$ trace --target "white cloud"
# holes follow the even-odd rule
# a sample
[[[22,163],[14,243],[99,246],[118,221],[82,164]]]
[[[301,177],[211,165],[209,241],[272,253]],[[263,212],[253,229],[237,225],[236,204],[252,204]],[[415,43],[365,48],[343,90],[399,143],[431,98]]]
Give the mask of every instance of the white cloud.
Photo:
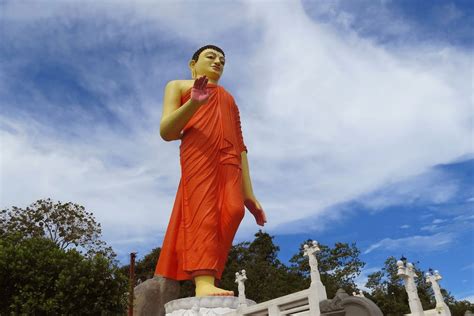
[[[425,231],[435,232],[435,231],[439,230],[439,226],[435,225],[425,225],[420,228],[420,230]]]
[[[136,140],[118,139],[104,131],[95,140],[94,146],[77,144],[73,146],[46,138],[42,138],[39,144],[31,143],[33,136],[39,134],[39,128],[32,123],[31,125],[16,126],[2,119],[2,124],[10,124],[10,128],[15,129],[15,134],[0,132],[3,149],[1,162],[2,178],[1,200],[3,208],[14,205],[24,207],[38,199],[50,197],[55,200],[76,202],[85,206],[88,211],[93,211],[97,218],[103,225],[105,235],[115,242],[118,236],[134,236],[149,235],[153,231],[157,239],[161,235],[164,224],[168,219],[173,200],[173,194],[168,187],[179,172],[179,167],[169,156],[172,152],[168,150],[162,154],[158,152],[163,145],[156,140],[151,140],[151,135],[136,135]],[[111,153],[119,154],[123,152],[123,159],[128,159],[127,154],[144,154],[138,164],[125,167],[114,166],[106,160]],[[159,169],[155,164],[155,160],[163,160]]]
[[[399,227],[402,229],[406,229],[410,228],[410,225],[406,224],[402,225]]]
[[[359,200],[364,206],[376,211],[381,210],[387,207],[397,205],[421,204],[438,205],[445,203],[454,198],[460,189],[460,185],[457,181],[452,179],[450,175],[440,170],[433,169],[424,173],[403,179],[395,183],[391,182],[375,191],[360,197]]]
[[[453,3],[446,3],[446,4],[435,7],[435,13],[434,11],[435,16],[440,23],[444,25],[447,25],[459,19],[464,16],[464,13]]]
[[[395,239],[389,238],[385,238],[369,246],[364,252],[364,254],[370,253],[376,250],[399,251],[416,251],[420,252],[433,251],[438,251],[447,247],[455,240],[455,234],[442,232],[432,235],[418,235],[407,237]]]
[[[462,271],[467,270],[474,270],[474,263],[472,263],[470,264],[465,266],[461,268]]]
[[[342,33],[309,19],[296,2],[257,3],[247,2],[210,6],[205,10],[193,2],[122,2],[114,4],[93,2],[30,6],[16,1],[4,4],[8,18],[29,26],[28,32],[18,31],[18,45],[39,47],[43,44],[68,56],[72,39],[62,29],[80,19],[90,27],[79,30],[74,42],[85,51],[104,44],[120,42],[124,45],[151,45],[150,38],[156,37],[157,54],[165,47],[197,47],[203,43],[213,42],[224,47],[228,56],[228,65],[222,82],[234,95],[240,106],[255,191],[267,212],[269,230],[282,229],[287,223],[311,217],[320,225],[313,229],[326,229],[324,218],[339,219],[338,212],[328,213],[331,207],[382,187],[421,174],[434,165],[448,162],[471,153],[470,54],[454,48],[434,46],[415,47],[409,46],[390,51],[352,33]],[[163,143],[157,133],[161,108],[161,93],[164,79],[187,73],[186,61],[176,60],[174,51],[143,60],[125,51],[117,57],[115,67],[124,71],[119,73],[134,90],[136,99],[121,100],[114,71],[101,63],[80,65],[87,58],[77,60],[77,70],[85,87],[106,96],[103,104],[130,128],[130,134],[115,131],[107,125],[74,127],[81,140],[75,141],[60,137],[52,126],[41,125],[32,117],[15,118],[6,115],[2,120],[2,180],[1,207],[24,206],[41,197],[75,201],[95,212],[109,241],[122,244],[139,240],[159,240],[165,231],[179,177],[178,144]],[[40,44],[31,26],[41,19],[49,19],[51,29],[58,31],[54,38],[44,34]],[[457,191],[454,185],[440,188],[436,201],[443,202]],[[237,239],[257,229],[249,215],[244,221]],[[50,105],[40,97],[31,101],[47,110]],[[395,247],[395,240],[386,239],[376,247]],[[288,230],[298,231],[298,227],[284,227]],[[377,202],[375,198],[371,202],[387,205],[386,201]]]

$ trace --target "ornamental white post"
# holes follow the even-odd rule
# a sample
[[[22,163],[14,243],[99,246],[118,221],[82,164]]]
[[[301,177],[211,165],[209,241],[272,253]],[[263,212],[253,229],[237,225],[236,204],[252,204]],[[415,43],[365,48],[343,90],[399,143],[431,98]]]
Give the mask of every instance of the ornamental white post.
[[[309,260],[310,269],[311,283],[311,288],[315,288],[317,290],[318,296],[319,301],[326,300],[327,296],[325,287],[322,283],[320,278],[320,274],[318,268],[318,263],[316,253],[320,251],[317,241],[312,241],[309,245],[305,244],[304,247],[304,256],[308,256]]]
[[[247,279],[246,272],[245,270],[241,270],[241,273],[237,272],[235,274],[236,278],[235,281],[238,285],[238,291],[239,307],[245,307],[247,306],[245,292],[245,287],[244,283]]]
[[[444,301],[438,281],[442,279],[442,277],[437,270],[434,270],[434,272],[430,269],[425,275],[426,279],[426,283],[431,284],[433,290],[436,302],[436,306],[435,310],[437,311],[439,315],[447,316],[451,316],[450,310],[449,309],[447,305]]]
[[[420,299],[419,299],[416,286],[415,279],[417,276],[415,272],[414,267],[412,263],[406,263],[405,261],[399,260],[397,262],[398,270],[398,274],[404,281],[405,288],[408,295],[408,301],[411,312],[411,315],[416,316],[423,316],[424,314]]]

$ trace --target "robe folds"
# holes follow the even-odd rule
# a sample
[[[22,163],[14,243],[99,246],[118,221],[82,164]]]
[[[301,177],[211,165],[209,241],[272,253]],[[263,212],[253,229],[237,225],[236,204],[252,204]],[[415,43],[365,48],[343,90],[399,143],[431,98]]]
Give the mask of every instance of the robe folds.
[[[155,274],[177,280],[186,280],[204,270],[211,272],[216,278],[220,279],[227,259],[227,255],[238,227],[244,215],[244,205],[242,188],[241,153],[247,150],[244,144],[241,129],[239,111],[232,96],[222,87],[208,82],[207,88],[210,95],[207,103],[201,106],[183,129],[180,148],[181,177],[169,223],[163,243]],[[191,88],[181,97],[181,106],[190,99]]]

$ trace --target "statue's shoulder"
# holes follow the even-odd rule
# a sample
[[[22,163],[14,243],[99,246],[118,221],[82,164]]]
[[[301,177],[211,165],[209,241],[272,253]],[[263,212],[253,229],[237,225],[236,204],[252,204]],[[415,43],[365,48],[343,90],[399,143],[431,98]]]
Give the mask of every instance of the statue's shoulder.
[[[179,91],[180,95],[182,95],[192,87],[194,83],[194,80],[181,80],[177,79],[179,80],[172,80],[167,83],[167,86],[175,91]]]
[[[179,90],[181,95],[185,94],[188,90],[192,88],[194,84],[194,80],[173,80],[174,83]]]

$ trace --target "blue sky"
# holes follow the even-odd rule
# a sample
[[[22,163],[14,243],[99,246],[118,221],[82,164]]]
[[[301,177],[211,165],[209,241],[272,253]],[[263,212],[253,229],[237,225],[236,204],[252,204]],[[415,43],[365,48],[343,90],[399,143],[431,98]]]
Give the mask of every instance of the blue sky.
[[[276,237],[281,259],[286,261],[308,237],[329,245],[337,241],[356,242],[367,265],[358,283],[363,284],[365,275],[381,267],[386,257],[404,255],[424,269],[439,269],[444,278],[441,284],[459,299],[473,299],[474,266],[473,241],[473,183],[472,93],[473,5],[471,1],[305,1],[220,2],[122,1],[0,1],[0,73],[1,207],[26,206],[42,197],[82,204],[102,222],[104,237],[125,263],[129,251],[138,250],[141,255],[161,244],[179,180],[178,144],[161,141],[158,133],[164,84],[169,80],[189,77],[188,60],[197,47],[213,42],[226,50],[227,66],[221,82],[234,96],[240,108],[255,191],[269,217],[265,230]],[[251,240],[258,229],[247,213],[235,241]]]

